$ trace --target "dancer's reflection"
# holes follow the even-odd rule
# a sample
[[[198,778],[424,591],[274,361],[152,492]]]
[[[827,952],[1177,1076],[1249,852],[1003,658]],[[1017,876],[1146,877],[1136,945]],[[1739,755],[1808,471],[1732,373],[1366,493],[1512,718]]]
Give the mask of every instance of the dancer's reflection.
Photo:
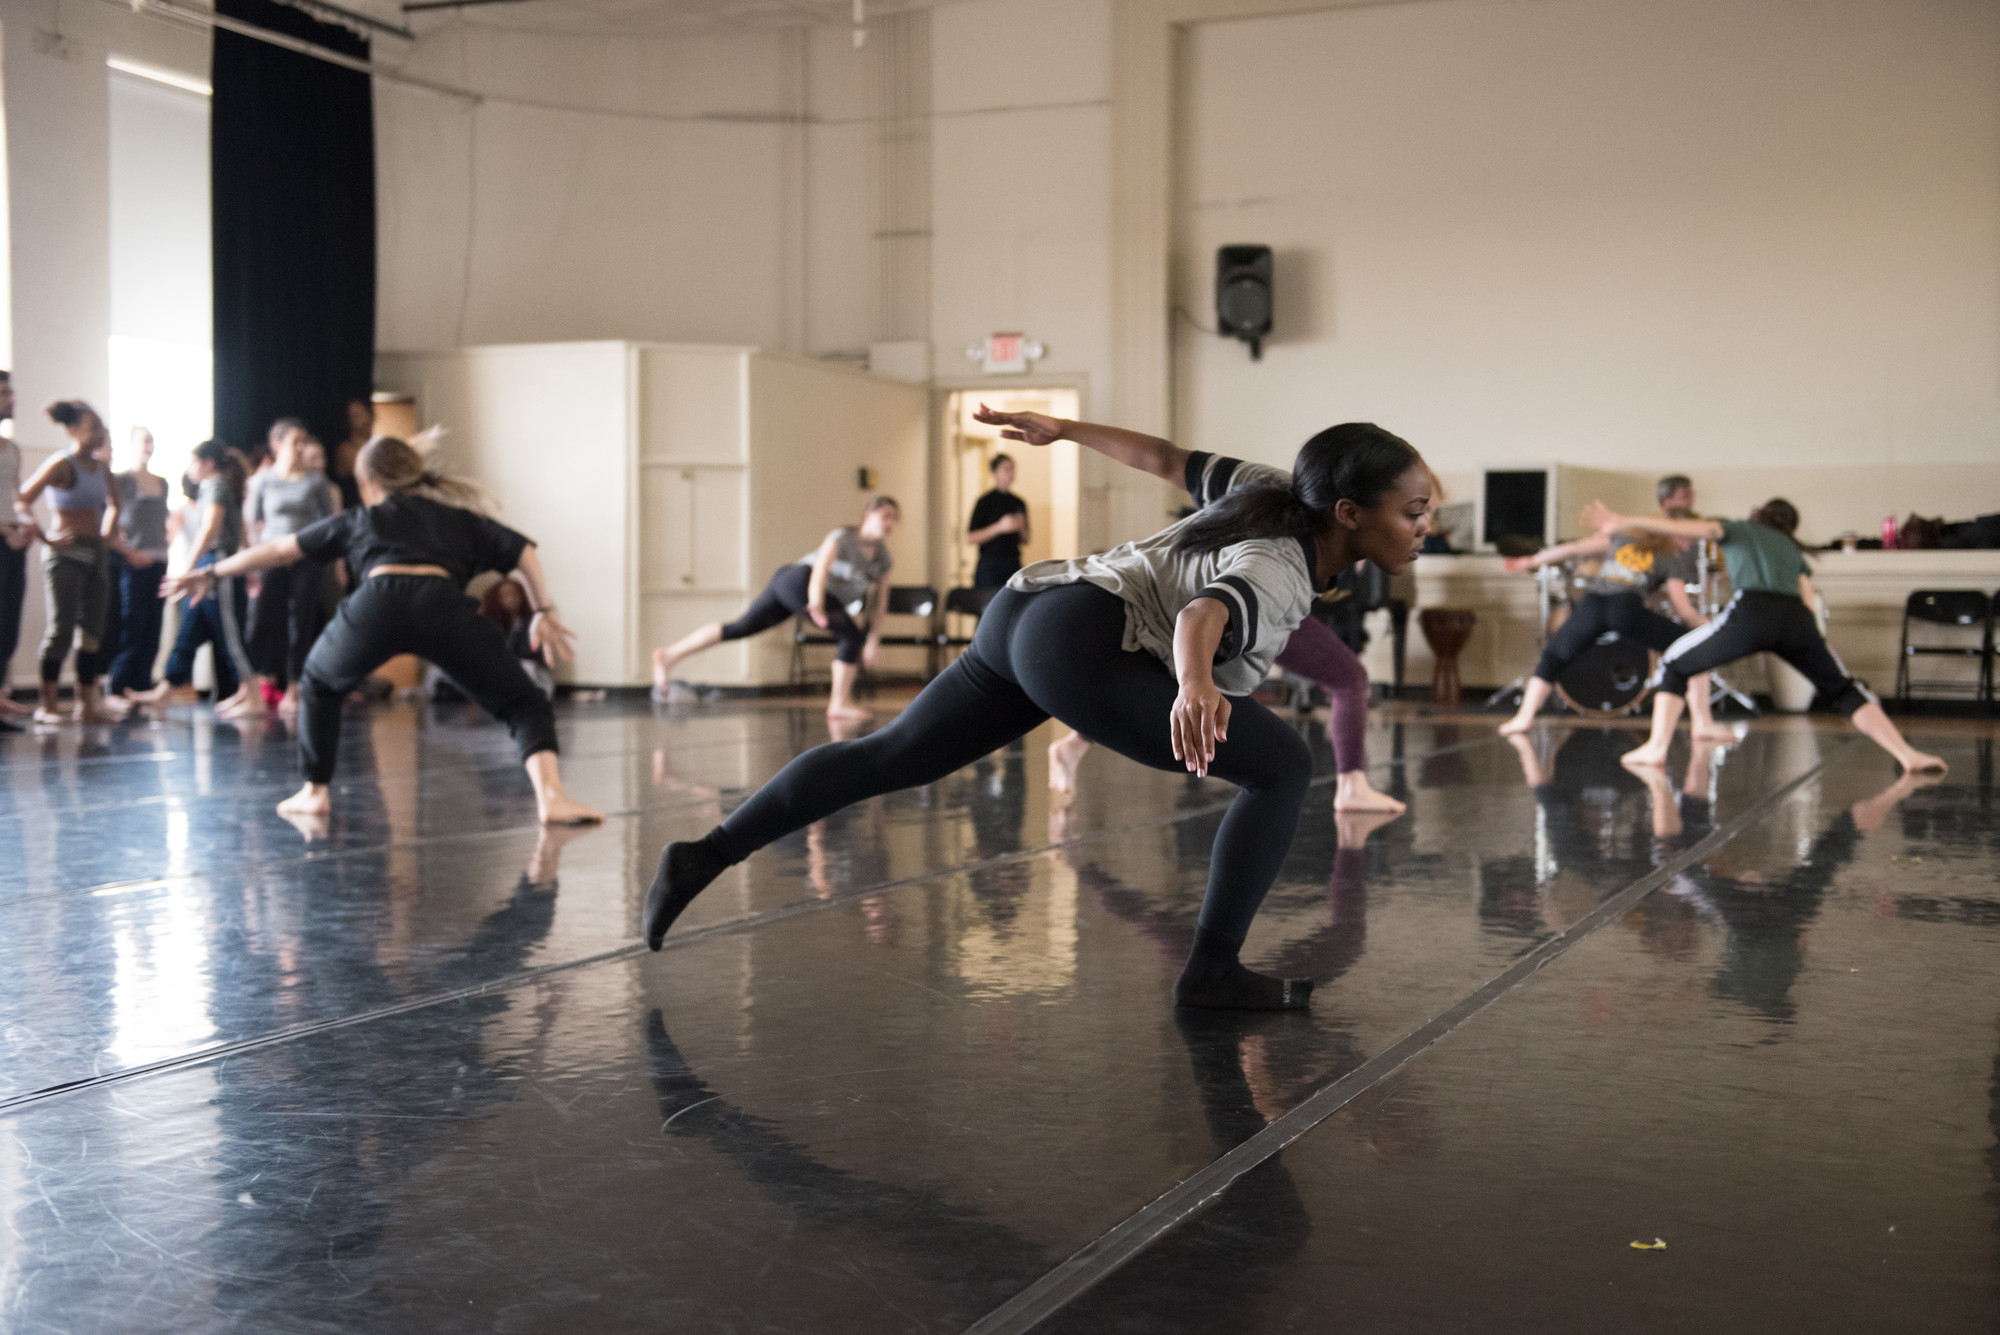
[[[645,1021],[645,1036],[664,1135],[701,1140],[740,1166],[746,1177],[780,1206],[837,1230],[844,1250],[865,1237],[890,1243],[932,1281],[947,1285],[980,1310],[989,1310],[1049,1267],[1054,1259],[1042,1247],[967,1206],[954,1203],[929,1186],[883,1182],[824,1163],[809,1147],[790,1138],[779,1124],[750,1112],[707,1085],[674,1045],[659,1009],[653,1009]],[[865,1264],[850,1254],[844,1265]]]
[[[220,1211],[207,1241],[218,1309],[252,1329],[276,1329],[292,1323],[300,1310],[324,1310],[337,1300],[351,1325],[363,1328],[371,1303],[385,1321],[399,1308],[400,1296],[374,1262],[396,1223],[391,1204],[421,1163],[466,1144],[467,1128],[480,1112],[518,1095],[517,1071],[539,1066],[552,1041],[553,1015],[539,1015],[528,1033],[509,1033],[502,1062],[490,1053],[489,1023],[514,1007],[519,992],[497,992],[375,1023],[344,1041],[278,1044],[216,1066],[218,1147],[211,1161]],[[447,959],[397,988],[378,978],[382,994],[447,991],[520,972],[543,945],[553,924],[563,846],[590,828],[544,826],[512,892]],[[449,1086],[416,1079],[418,1073],[451,1073]],[[349,984],[355,969],[380,969],[348,959],[343,966]],[[395,1134],[383,1134],[383,1116],[394,1118]]]
[[[1701,828],[1707,817],[1696,812],[1664,818],[1657,803],[1673,804],[1673,793],[1650,794],[1646,784],[1618,762],[1632,741],[1629,734],[1592,728],[1571,728],[1550,765],[1543,764],[1534,739],[1520,735],[1508,737],[1537,801],[1536,848],[1532,854],[1482,858],[1480,919],[1483,930],[1535,941],[1567,927],[1604,897],[1656,866],[1655,829],[1678,821]]]
[[[1727,935],[1723,958],[1711,985],[1714,994],[1778,1023],[1790,1022],[1796,1010],[1790,992],[1804,966],[1804,936],[1839,871],[1855,857],[1862,836],[1879,828],[1892,809],[1912,792],[1940,781],[1936,772],[1907,771],[1885,789],[1839,813],[1782,880],[1773,881],[1742,861],[1745,846],[1734,842],[1676,878],[1668,888],[1723,925]]]

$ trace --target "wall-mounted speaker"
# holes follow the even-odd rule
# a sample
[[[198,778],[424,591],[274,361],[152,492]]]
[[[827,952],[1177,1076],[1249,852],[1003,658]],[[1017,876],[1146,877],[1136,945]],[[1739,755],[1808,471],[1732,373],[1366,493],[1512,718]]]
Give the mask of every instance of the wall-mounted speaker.
[[[1265,245],[1229,245],[1220,247],[1217,254],[1215,297],[1218,332],[1248,343],[1253,360],[1261,358],[1261,342],[1273,328],[1273,252]]]

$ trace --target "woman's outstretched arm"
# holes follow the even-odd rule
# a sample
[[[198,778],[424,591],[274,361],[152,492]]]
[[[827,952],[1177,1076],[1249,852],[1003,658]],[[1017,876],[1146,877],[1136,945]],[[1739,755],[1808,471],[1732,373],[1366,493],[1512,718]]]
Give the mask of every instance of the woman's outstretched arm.
[[[1609,535],[1600,533],[1579,540],[1547,547],[1530,556],[1507,558],[1503,563],[1505,570],[1517,573],[1566,560],[1574,556],[1596,554],[1608,551],[1610,547]]]
[[[209,592],[214,580],[292,564],[302,559],[303,554],[295,535],[287,535],[244,550],[208,566],[192,569],[163,581],[160,596],[171,599],[187,593],[191,602],[199,602]],[[219,511],[215,519],[219,527]]]
[[[1000,412],[981,405],[974,418],[985,424],[1002,426],[1002,437],[1040,447],[1067,438],[1128,466],[1153,475],[1178,486],[1184,483],[1189,452],[1161,438],[1110,426],[1072,421],[1032,412]]]
[[[1698,539],[1720,539],[1723,533],[1721,522],[1713,519],[1673,519],[1656,515],[1620,515],[1600,501],[1592,501],[1584,507],[1582,518],[1584,524],[1608,535],[1622,529],[1637,530]]]
[[[524,547],[515,570],[511,576],[525,587],[532,616],[529,629],[530,645],[552,668],[558,661],[572,661],[574,634],[555,616],[555,607],[536,548],[532,543]]]

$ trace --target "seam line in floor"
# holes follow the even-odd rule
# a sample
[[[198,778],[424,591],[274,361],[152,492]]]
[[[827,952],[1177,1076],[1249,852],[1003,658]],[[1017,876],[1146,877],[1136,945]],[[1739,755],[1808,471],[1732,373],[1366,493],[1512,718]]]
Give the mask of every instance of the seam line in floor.
[[[1368,1090],[1374,1088],[1513,989],[1611,922],[1687,867],[1709,855],[1766,816],[1792,794],[1825,771],[1834,758],[1853,745],[1851,738],[1803,773],[1784,784],[1665,863],[1604,900],[1568,928],[1521,956],[1513,965],[1339,1079],[1312,1094],[1294,1108],[1085,1245],[1019,1293],[966,1328],[964,1335],[1020,1335],[1039,1326],[1225,1193],[1240,1177],[1279,1153]]]

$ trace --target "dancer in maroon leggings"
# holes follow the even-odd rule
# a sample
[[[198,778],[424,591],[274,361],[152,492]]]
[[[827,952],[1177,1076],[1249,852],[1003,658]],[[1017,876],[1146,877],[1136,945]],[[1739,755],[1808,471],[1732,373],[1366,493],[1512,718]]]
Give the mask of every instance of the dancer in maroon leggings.
[[[1365,669],[1352,651],[1327,624],[1310,616],[1300,623],[1276,659],[1277,666],[1317,684],[1329,697],[1328,737],[1334,752],[1336,776],[1335,810],[1403,813],[1406,804],[1374,789],[1367,779],[1365,735],[1369,681]],[[1093,437],[1083,443],[1122,463],[1187,488],[1198,509],[1226,493],[1240,461],[1189,451],[1158,440],[1150,450],[1136,450],[1123,435],[1100,441]],[[1033,412],[1004,413],[981,406],[976,420],[1002,427],[1004,437],[1043,447],[1062,437],[1065,422]],[[1049,746],[1050,788],[1065,793],[1073,791],[1076,769],[1093,744],[1081,733],[1073,732]]]

